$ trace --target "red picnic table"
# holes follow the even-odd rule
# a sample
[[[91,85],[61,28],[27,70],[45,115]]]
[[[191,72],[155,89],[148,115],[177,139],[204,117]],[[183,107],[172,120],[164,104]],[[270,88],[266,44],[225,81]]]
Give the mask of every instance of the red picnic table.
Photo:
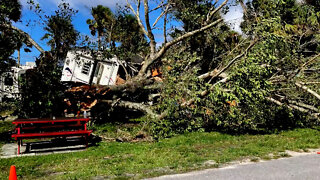
[[[16,133],[12,134],[12,138],[16,139],[18,143],[18,154],[20,154],[20,147],[22,144],[22,139],[43,138],[61,137],[72,136],[81,136],[85,138],[86,146],[87,148],[88,144],[87,137],[91,134],[92,130],[87,130],[87,122],[91,119],[87,118],[56,118],[52,119],[48,118],[34,118],[30,119],[18,119],[11,122],[16,125]]]

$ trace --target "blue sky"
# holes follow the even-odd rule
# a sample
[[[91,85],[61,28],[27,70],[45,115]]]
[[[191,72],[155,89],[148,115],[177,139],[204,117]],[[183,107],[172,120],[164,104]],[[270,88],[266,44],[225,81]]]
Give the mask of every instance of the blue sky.
[[[114,12],[117,4],[123,5],[127,4],[125,0],[66,0],[70,5],[73,8],[79,11],[72,21],[74,25],[76,30],[80,32],[80,34],[90,36],[90,32],[86,23],[86,19],[92,18],[90,12],[90,8],[101,4],[102,5],[110,7]],[[46,41],[39,40],[44,35],[43,24],[38,21],[39,19],[37,15],[31,10],[28,8],[30,7],[27,3],[28,0],[20,0],[23,8],[22,13],[22,17],[21,22],[13,24],[28,33],[36,42],[46,50],[51,49],[47,46]],[[238,6],[232,6],[229,13],[224,16],[226,22],[230,24],[230,26],[235,28],[235,30],[240,31],[239,27],[242,17],[242,9]],[[47,14],[52,14],[58,9],[58,5],[62,0],[33,0],[39,4],[42,10]],[[32,52],[28,53],[21,51],[21,64],[25,64],[25,62],[34,61],[36,57],[40,54],[35,48],[32,48]],[[158,43],[161,44],[163,41],[162,34],[162,30],[156,30],[155,31],[155,36]],[[150,17],[152,25],[159,14],[159,10],[158,12],[153,12]],[[175,22],[170,24],[173,26],[179,26],[179,22]],[[162,27],[162,21],[159,21],[159,29]],[[150,4],[151,8],[157,6],[154,4]],[[16,52],[13,56],[17,56]]]

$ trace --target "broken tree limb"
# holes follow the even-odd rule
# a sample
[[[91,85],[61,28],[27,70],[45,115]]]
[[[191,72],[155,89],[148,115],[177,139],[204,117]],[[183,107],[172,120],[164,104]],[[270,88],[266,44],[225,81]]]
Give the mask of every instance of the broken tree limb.
[[[18,28],[12,25],[8,24],[1,24],[1,26],[12,29],[17,31],[21,34],[22,34],[27,38],[28,42],[30,42],[39,52],[43,53],[45,52],[41,46],[33,40],[29,34]]]
[[[244,56],[246,56],[248,52],[258,41],[258,39],[256,39],[252,41],[245,51],[241,54],[232,59],[226,66],[219,70],[220,69],[215,69],[212,71],[206,73],[199,76],[197,77],[200,79],[204,79],[209,77],[213,77],[213,78],[217,77],[222,73],[232,66],[236,61]]]
[[[304,86],[301,84],[297,82],[296,81],[295,85],[300,88],[314,96],[318,99],[320,100],[320,95],[318,94],[314,91],[305,86]]]
[[[205,74],[205,75],[198,76],[198,78],[205,78],[211,76],[213,78],[215,78],[219,76],[226,70],[234,63],[239,59],[244,56],[246,56],[248,52],[254,45],[258,40],[259,39],[255,39],[255,40],[251,42],[247,49],[246,48],[245,52],[237,56],[228,63],[229,64],[220,70],[221,71],[216,70],[216,69],[210,72]],[[209,92],[213,90],[216,85],[222,82],[223,82],[227,81],[228,77],[224,77],[224,79],[223,79],[217,83],[213,84],[209,89],[210,90],[206,90],[200,93],[201,97],[203,97],[210,93]],[[182,104],[182,106],[188,106],[194,103],[195,99],[191,99],[185,103]]]
[[[247,49],[241,54],[232,59],[225,67],[220,70],[219,69],[215,69],[212,71],[206,73],[199,76],[197,77],[200,79],[204,79],[210,77],[217,77],[226,70],[231,67],[232,64],[236,62],[236,61],[244,56],[246,56],[246,55],[248,52],[255,44],[258,40],[259,39],[255,39],[255,40],[251,42]]]
[[[227,4],[228,0],[225,0],[219,7],[208,13],[210,14],[207,15],[206,24],[208,24],[210,20],[213,16],[215,14],[223,7]]]
[[[320,84],[320,82],[313,81],[315,82],[299,82],[303,85],[312,84]]]
[[[119,85],[105,86],[100,90],[117,91],[123,91],[134,92],[138,89],[142,88],[153,83],[154,81],[153,79],[141,78],[132,78],[124,84]]]
[[[299,102],[291,100],[288,100],[289,103],[302,107],[316,112],[320,113],[320,110],[315,107],[314,106]]]
[[[303,71],[305,67],[311,64],[320,57],[320,53],[318,54],[310,59],[310,60],[303,64],[298,68],[294,71],[295,72],[289,77],[292,78],[296,76],[302,71]]]
[[[158,118],[159,116],[159,115],[153,112],[148,106],[143,104],[144,103],[138,103],[126,101],[116,100],[100,100],[100,102],[109,104],[109,105],[121,107],[132,109],[135,109],[146,113],[154,118]]]
[[[295,109],[301,112],[307,112],[309,111],[302,108],[292,105],[288,105],[281,102],[275,99],[270,97],[266,97],[267,100],[271,102],[280,106],[285,106],[292,110],[293,109]]]
[[[293,109],[297,110],[301,112],[307,113],[310,111],[308,110],[303,108],[295,105],[289,104],[287,106],[292,108]]]
[[[281,106],[285,105],[281,102],[270,97],[266,97],[267,100],[276,104],[280,106]]]
[[[196,34],[200,33],[209,29],[214,26],[223,21],[223,19],[218,19],[210,24],[203,27],[199,29],[186,33],[183,35],[175,39],[164,44],[164,45],[152,58],[151,56],[147,59],[144,62],[144,63],[139,72],[139,75],[142,76],[144,75],[150,65],[154,63],[154,62],[158,60],[164,55],[167,50],[167,49],[181,41],[190,37]]]
[[[313,117],[317,119],[319,119],[319,116],[315,113],[309,113],[311,112],[306,109],[290,104],[292,105],[289,105],[285,104],[275,99],[270,97],[266,97],[266,101],[267,100],[279,106],[285,106],[291,110],[295,110],[305,113],[307,113]]]

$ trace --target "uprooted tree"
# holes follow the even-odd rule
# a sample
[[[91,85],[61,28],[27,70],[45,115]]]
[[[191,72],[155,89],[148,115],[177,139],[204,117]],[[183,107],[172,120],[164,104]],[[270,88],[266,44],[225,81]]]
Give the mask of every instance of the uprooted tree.
[[[149,123],[155,136],[167,136],[188,131],[195,131],[219,129],[226,131],[246,132],[251,131],[267,131],[277,129],[283,129],[318,124],[320,103],[319,99],[319,77],[320,41],[319,30],[320,14],[317,10],[319,5],[308,2],[299,5],[295,0],[276,1],[252,0],[245,4],[241,1],[232,1],[240,4],[244,12],[244,20],[241,25],[242,34],[232,31],[223,20],[221,11],[227,11],[228,1],[195,0],[166,0],[160,1],[139,0],[127,2],[126,8],[131,11],[132,15],[125,14],[114,16],[107,10],[101,7],[101,19],[96,12],[93,19],[87,21],[91,30],[101,27],[99,34],[99,51],[101,44],[107,44],[107,48],[103,49],[109,54],[125,53],[126,49],[135,52],[144,58],[140,70],[133,76],[127,75],[124,83],[110,86],[92,86],[85,89],[77,88],[73,91],[68,91],[69,95],[93,99],[96,105],[92,110],[97,113],[110,111],[117,108],[134,109],[145,113],[152,119]],[[134,34],[119,34],[115,29],[124,27],[120,20],[126,24],[129,20],[138,32]],[[163,40],[162,45],[157,44],[155,35],[162,28]],[[183,26],[175,29],[169,20],[179,21]],[[143,48],[135,47],[131,49],[130,43],[140,42]],[[123,42],[128,44],[122,49],[116,46],[116,42]],[[159,16],[151,19],[153,12],[158,12]],[[138,39],[128,40],[124,38],[134,36]]]
[[[145,112],[155,119],[153,129],[157,135],[167,136],[179,132],[210,129],[222,129],[228,131],[264,131],[316,124],[319,119],[319,84],[318,80],[319,66],[319,16],[314,5],[306,4],[299,4],[295,1],[271,1],[255,0],[245,4],[240,2],[245,11],[244,20],[241,26],[244,36],[230,30],[224,23],[219,11],[227,5],[227,0],[217,5],[218,1],[161,1],[155,9],[163,9],[162,12],[152,25],[150,21],[150,15],[154,10],[149,8],[149,1],[136,1],[134,5],[127,1],[127,6],[135,16],[142,30],[149,41],[149,53],[144,59],[142,67],[137,75],[126,80],[124,84],[99,88],[103,95],[97,97],[101,103],[106,103],[113,107],[120,107],[136,109]],[[157,47],[153,29],[162,19],[164,42],[161,47]],[[183,29],[167,32],[168,16],[172,16],[183,23]],[[151,70],[157,66],[161,66],[163,82],[159,82],[152,75]],[[150,105],[154,98],[158,99],[155,104]],[[144,10],[140,11],[141,6]]]
[[[107,91],[109,92],[106,94],[115,94],[118,96],[113,96],[114,99],[104,100],[103,101],[111,104],[115,104],[123,106],[130,108],[137,108],[144,111],[157,117],[156,113],[152,113],[151,109],[142,102],[141,103],[137,102],[122,101],[122,99],[128,98],[128,93],[136,93],[136,92],[146,88],[153,88],[154,83],[156,83],[154,79],[151,75],[151,68],[154,64],[161,63],[161,61],[168,50],[168,49],[181,42],[195,35],[202,33],[207,30],[216,26],[223,21],[218,12],[223,7],[227,4],[227,0],[215,8],[215,4],[211,4],[211,7],[206,9],[206,19],[203,20],[202,25],[198,28],[182,34],[176,37],[169,41],[167,39],[168,34],[166,26],[167,26],[167,18],[169,13],[173,13],[176,9],[176,1],[164,1],[159,4],[159,6],[154,9],[149,9],[149,1],[147,0],[142,1],[136,1],[135,7],[127,1],[127,7],[131,10],[135,17],[142,31],[149,41],[149,53],[145,56],[140,69],[137,75],[133,77],[128,78],[124,84],[104,87],[99,89],[100,92]],[[163,19],[163,26],[164,42],[161,47],[158,48],[156,47],[157,43],[153,31],[160,19]],[[150,13],[157,9],[162,9],[162,11],[151,27],[150,20]],[[142,18],[141,19],[140,11],[141,6],[144,8],[144,18]],[[142,19],[146,20],[142,23]],[[217,15],[220,18],[216,18]],[[206,3],[210,4],[209,1]]]

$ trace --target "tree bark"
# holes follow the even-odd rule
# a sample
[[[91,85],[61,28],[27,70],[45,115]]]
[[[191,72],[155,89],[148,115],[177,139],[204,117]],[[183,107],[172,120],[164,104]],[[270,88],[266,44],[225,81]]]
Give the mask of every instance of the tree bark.
[[[320,110],[313,106],[299,102],[290,100],[287,101],[291,104],[292,104],[305,108],[316,112],[320,113]]]
[[[121,107],[125,108],[134,109],[147,113],[147,114],[152,116],[154,118],[158,118],[159,116],[159,115],[155,113],[147,106],[142,103],[138,103],[126,101],[107,100],[101,100],[100,102],[109,104],[110,105]]]
[[[318,99],[320,100],[320,95],[318,94],[314,91],[305,86],[304,86],[301,84],[297,82],[298,83],[295,83],[296,86],[300,88],[314,96]]]
[[[152,58],[155,54],[156,50],[156,44],[155,40],[154,35],[151,28],[149,16],[149,7],[148,0],[144,0],[144,8],[145,18],[145,22],[147,29],[147,35],[150,40],[150,55]]]
[[[186,33],[183,35],[171,41],[166,43],[153,57],[149,56],[144,62],[144,63],[139,72],[139,76],[143,76],[146,72],[149,66],[159,59],[164,55],[167,50],[167,49],[181,41],[185,40],[185,39],[209,29],[210,28],[216,25],[221,22],[222,22],[222,19],[218,19],[210,24],[203,27],[199,29]]]
[[[239,2],[243,10],[243,13],[244,17],[247,16],[247,8],[243,1],[244,0],[239,0]]]
[[[293,104],[289,105],[285,104],[277,100],[270,97],[266,97],[266,101],[267,100],[280,106],[285,106],[292,110],[294,109],[295,110],[305,113],[309,113],[309,115],[310,115],[315,118],[318,119],[319,119],[318,115],[314,113],[311,113],[307,110],[303,108],[299,107],[295,105],[291,105]]]
[[[42,47],[33,40],[29,34],[16,27],[12,25],[7,24],[3,24],[5,25],[1,25],[7,28],[9,28],[15,30],[24,35],[25,35],[26,39],[27,37],[28,42],[30,42],[39,52],[43,53],[45,52]]]

